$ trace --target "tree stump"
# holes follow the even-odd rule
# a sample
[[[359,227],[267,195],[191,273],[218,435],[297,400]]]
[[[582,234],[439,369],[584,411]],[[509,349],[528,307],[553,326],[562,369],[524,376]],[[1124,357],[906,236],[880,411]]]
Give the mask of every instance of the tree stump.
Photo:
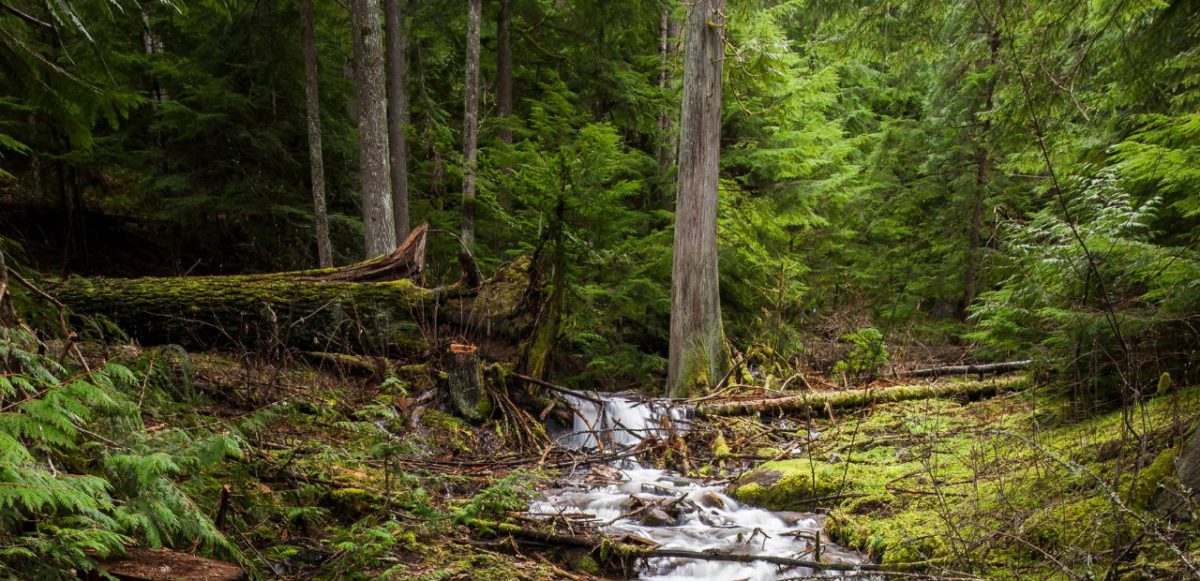
[[[457,414],[471,422],[480,422],[488,417],[492,410],[492,402],[484,384],[482,365],[475,345],[454,343],[450,345],[448,358],[449,366],[447,385],[452,406]]]

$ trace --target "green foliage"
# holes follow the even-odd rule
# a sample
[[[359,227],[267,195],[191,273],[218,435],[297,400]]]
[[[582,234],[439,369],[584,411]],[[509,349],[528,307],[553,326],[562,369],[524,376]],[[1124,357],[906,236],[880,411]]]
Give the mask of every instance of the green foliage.
[[[0,327],[0,453],[0,530],[9,540],[0,556],[0,568],[16,575],[53,579],[69,570],[92,571],[96,560],[122,553],[126,544],[139,543],[149,546],[201,546],[208,552],[234,557],[238,553],[186,494],[180,479],[197,478],[200,471],[241,456],[239,441],[224,435],[194,440],[149,434],[142,428],[134,398],[142,379],[125,366],[112,363],[93,370],[72,371],[36,351],[36,339],[24,330]]]
[[[1167,247],[1155,242],[1155,232],[1151,226],[1162,207],[1159,197],[1138,204],[1127,192],[1115,171],[1105,170],[1095,177],[1073,179],[1071,190],[1063,193],[1066,208],[1074,222],[1067,222],[1053,206],[1036,213],[1028,223],[1014,223],[1008,227],[1006,253],[1008,276],[998,288],[983,294],[973,313],[978,325],[972,337],[1003,353],[1022,353],[1029,344],[1038,344],[1040,353],[1065,368],[1102,371],[1113,363],[1107,354],[1126,352],[1131,358],[1139,352],[1164,348],[1164,356],[1188,341],[1178,324],[1200,307],[1196,285],[1200,272],[1200,257],[1188,249]],[[1144,378],[1151,386],[1159,377],[1156,373]]]
[[[538,474],[522,471],[517,471],[499,479],[463,504],[454,514],[455,520],[460,523],[468,523],[476,519],[487,520],[505,519],[507,513],[524,510],[533,492],[534,486],[541,478]]]
[[[874,377],[884,365],[888,364],[889,354],[882,334],[878,329],[867,327],[844,335],[841,339],[850,343],[850,349],[833,368],[833,373],[847,373],[858,379],[869,379]]]

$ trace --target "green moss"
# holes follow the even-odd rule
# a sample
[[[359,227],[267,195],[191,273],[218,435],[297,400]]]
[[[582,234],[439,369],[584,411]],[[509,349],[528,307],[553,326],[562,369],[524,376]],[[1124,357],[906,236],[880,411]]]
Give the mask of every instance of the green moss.
[[[863,480],[869,477],[869,471],[861,465],[796,459],[768,462],[745,474],[731,485],[731,493],[737,500],[775,509],[786,509],[800,507],[805,501],[861,491]]]
[[[1178,453],[1178,447],[1171,447],[1161,452],[1152,463],[1145,467],[1138,476],[1131,503],[1136,508],[1147,509],[1151,507],[1159,485],[1175,474],[1175,459]]]
[[[432,433],[428,434],[435,444],[440,444],[461,451],[469,451],[472,433],[466,422],[456,416],[432,409],[427,409],[420,416],[420,424]]]
[[[1025,540],[1042,549],[1055,552],[1066,549],[1089,550],[1106,549],[1116,535],[1119,520],[1115,514],[1117,510],[1108,499],[1102,496],[1096,495],[1072,498],[1038,509],[1022,524],[1020,533]],[[1132,523],[1125,519],[1124,526],[1127,534]]]
[[[333,512],[336,516],[343,517],[349,520],[354,520],[372,511],[374,507],[382,506],[382,500],[378,494],[370,491],[358,488],[341,488],[330,491],[328,498]]]
[[[718,432],[717,436],[715,437],[711,446],[711,449],[714,459],[719,459],[724,458],[730,455],[731,451],[723,433]]]
[[[825,523],[825,530],[832,540],[847,547],[866,552],[872,559],[885,564],[914,563],[937,559],[950,554],[950,548],[941,519],[935,511],[923,509],[903,512],[885,520],[869,515],[854,515],[850,511],[836,510],[830,513]]]
[[[600,567],[596,560],[589,555],[583,555],[575,564],[575,569],[582,572],[592,575],[598,575],[600,572]]]

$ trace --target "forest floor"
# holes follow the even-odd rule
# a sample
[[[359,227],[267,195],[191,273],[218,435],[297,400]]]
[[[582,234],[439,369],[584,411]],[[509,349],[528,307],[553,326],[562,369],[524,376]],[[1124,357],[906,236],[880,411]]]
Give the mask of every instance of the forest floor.
[[[1178,531],[1147,509],[1170,461],[1170,447],[1196,418],[1200,389],[1172,389],[1133,409],[1079,409],[1058,391],[1017,377],[1008,391],[975,401],[951,398],[922,399],[782,416],[710,417],[693,421],[686,447],[650,455],[696,477],[730,480],[729,491],[741,500],[775,509],[824,513],[826,533],[834,542],[866,552],[877,563],[912,565],[936,575],[1045,578],[1113,575],[1124,578],[1164,578],[1184,573],[1176,549],[1193,556],[1198,547],[1172,545]],[[507,417],[473,425],[449,414],[435,396],[439,373],[423,365],[391,365],[381,374],[328,361],[279,364],[225,354],[95,347],[86,350],[90,359],[135,362],[164,389],[140,402],[147,431],[166,429],[235,435],[245,441],[243,459],[211,467],[190,492],[243,553],[242,565],[258,576],[279,577],[445,579],[588,579],[620,572],[569,547],[535,546],[478,526],[481,521],[533,526],[522,514],[532,493],[558,476],[558,467],[587,465],[538,447],[528,428]]]

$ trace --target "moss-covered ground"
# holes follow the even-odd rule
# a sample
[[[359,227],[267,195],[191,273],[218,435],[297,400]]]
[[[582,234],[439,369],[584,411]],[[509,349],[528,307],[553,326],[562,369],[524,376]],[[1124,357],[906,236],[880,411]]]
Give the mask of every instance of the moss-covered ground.
[[[509,427],[499,420],[475,426],[445,412],[445,403],[417,398],[443,378],[421,365],[390,365],[385,377],[373,377],[296,361],[270,364],[216,353],[186,353],[178,349],[143,350],[127,348],[88,350],[91,360],[123,360],[146,377],[141,410],[149,432],[157,438],[196,439],[219,432],[240,440],[243,454],[196,468],[184,489],[240,551],[239,563],[255,578],[380,579],[560,579],[564,571],[549,561],[516,553],[510,545],[481,538],[463,524],[475,518],[502,518],[510,511],[522,510],[538,474],[501,466],[483,467],[481,460],[504,458],[510,451]],[[203,547],[175,547],[205,554]]]
[[[1190,574],[1184,561],[1198,557],[1194,524],[1171,522],[1151,507],[1160,484],[1170,479],[1172,449],[1200,412],[1200,388],[1183,389],[1149,398],[1144,404],[1079,411],[1078,401],[1047,387],[971,402],[933,399],[888,403],[834,417],[725,421],[713,428],[751,448],[757,428],[762,439],[780,440],[780,430],[793,430],[802,439],[815,431],[816,438],[789,459],[756,464],[730,484],[731,492],[744,501],[780,509],[827,511],[826,530],[834,541],[865,551],[882,563],[926,562],[932,570],[965,571],[998,578],[1173,578]]]

